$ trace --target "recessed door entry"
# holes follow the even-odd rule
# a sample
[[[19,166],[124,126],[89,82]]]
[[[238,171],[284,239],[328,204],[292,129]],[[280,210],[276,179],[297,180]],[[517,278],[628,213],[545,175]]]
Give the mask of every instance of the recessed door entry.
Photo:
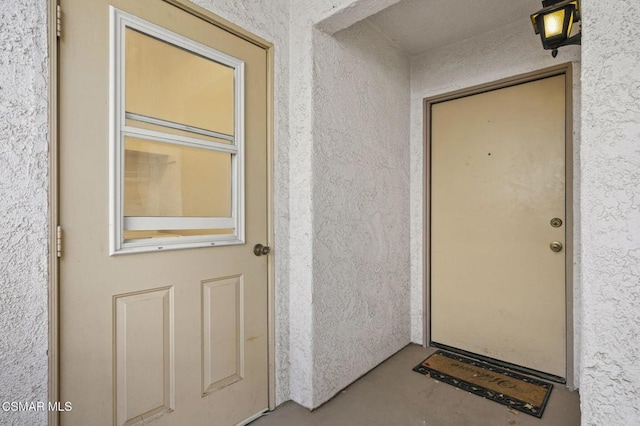
[[[431,184],[430,243],[430,282],[431,342],[437,343],[560,377],[566,378],[565,236],[565,75],[558,75],[513,86],[432,104],[430,114]]]
[[[60,221],[64,231],[64,251],[60,261],[60,399],[73,403],[73,410],[60,415],[62,425],[130,425],[150,422],[161,425],[236,424],[268,408],[268,349],[267,256],[255,256],[254,245],[267,242],[267,52],[262,48],[162,0],[66,0],[62,3],[64,27],[60,45]]]

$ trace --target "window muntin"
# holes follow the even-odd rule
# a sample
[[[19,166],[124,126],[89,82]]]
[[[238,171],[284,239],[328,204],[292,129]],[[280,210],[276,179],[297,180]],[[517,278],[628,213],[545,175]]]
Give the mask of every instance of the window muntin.
[[[213,132],[204,132],[196,133],[195,128],[180,127],[169,122],[157,120],[147,117],[141,117],[131,113],[126,113],[125,127],[147,130],[164,134],[168,133],[176,136],[180,136],[188,138],[197,137],[198,142],[209,142],[228,145],[235,143],[235,138]]]
[[[111,7],[112,37],[112,92],[111,221],[111,254],[244,243],[243,122],[244,63],[239,60]]]

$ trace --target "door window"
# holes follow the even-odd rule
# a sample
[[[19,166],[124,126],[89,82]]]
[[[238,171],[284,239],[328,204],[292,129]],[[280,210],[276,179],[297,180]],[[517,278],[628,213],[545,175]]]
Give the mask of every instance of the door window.
[[[111,254],[234,244],[244,243],[243,130],[243,99],[244,75],[243,62],[213,49],[114,8],[112,12],[111,98],[112,126],[111,149]]]

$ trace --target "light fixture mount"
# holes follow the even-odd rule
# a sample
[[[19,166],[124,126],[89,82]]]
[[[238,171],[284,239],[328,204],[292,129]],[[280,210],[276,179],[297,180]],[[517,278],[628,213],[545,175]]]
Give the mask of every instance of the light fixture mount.
[[[567,45],[579,45],[581,42],[581,31],[572,36],[571,32],[574,24],[580,21],[580,9],[579,0],[543,0],[542,3],[543,8],[530,16],[535,33],[540,35],[544,50],[552,50],[552,56],[556,57],[558,48]]]

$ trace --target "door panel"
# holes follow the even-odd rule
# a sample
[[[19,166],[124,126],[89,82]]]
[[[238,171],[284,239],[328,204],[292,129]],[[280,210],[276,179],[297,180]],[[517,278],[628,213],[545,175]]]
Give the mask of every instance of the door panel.
[[[435,342],[566,378],[565,357],[565,254],[550,250],[550,242],[565,242],[565,226],[552,227],[551,218],[565,219],[565,76],[561,75],[435,104],[431,108],[431,340]]]
[[[66,0],[62,2],[65,25],[60,45],[60,219],[64,232],[64,254],[60,261],[60,398],[73,403],[73,411],[61,413],[61,424],[133,424],[153,418],[154,424],[235,424],[268,407],[267,258],[253,255],[253,244],[267,242],[267,51],[161,0],[98,0],[94,1]],[[244,164],[245,244],[109,256],[109,162],[110,102],[109,5],[245,62],[245,153]],[[226,204],[216,205],[194,189],[195,182],[228,179],[228,159],[181,156],[191,164],[179,175],[190,184],[183,186],[183,193],[191,191],[202,204],[179,206],[185,215],[202,210],[228,213],[228,194],[222,194]],[[193,118],[193,123],[204,123],[206,102]],[[167,194],[167,188],[157,184],[158,195]],[[130,208],[141,208],[134,197]],[[222,123],[229,123],[228,117],[218,117]],[[178,235],[200,232],[181,230]]]
[[[174,409],[174,348],[173,293],[172,288],[162,288],[143,292],[117,296],[114,300],[114,312],[116,339],[114,347],[116,379],[116,412],[118,416],[116,424],[135,424],[147,417],[153,417]]]

